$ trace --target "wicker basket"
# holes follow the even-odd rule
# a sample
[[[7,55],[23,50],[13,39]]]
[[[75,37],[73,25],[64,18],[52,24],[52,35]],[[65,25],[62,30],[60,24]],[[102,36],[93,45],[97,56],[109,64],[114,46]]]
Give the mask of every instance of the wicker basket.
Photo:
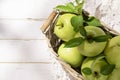
[[[56,53],[58,48],[61,43],[61,40],[59,38],[58,39],[54,33],[53,35],[53,31],[54,27],[53,26],[55,21],[58,17],[60,13],[57,11],[53,11],[48,18],[41,28],[42,32],[44,33],[48,42],[48,46],[51,50],[53,54],[55,59],[59,61],[59,62],[65,70],[69,73],[77,80],[84,80],[83,76],[75,70],[72,68],[71,67],[71,66],[59,58],[57,53]],[[101,22],[101,23],[104,27],[103,26],[104,30],[108,31],[112,34],[116,35],[120,35],[120,33],[117,32],[111,28],[106,25],[105,23]]]

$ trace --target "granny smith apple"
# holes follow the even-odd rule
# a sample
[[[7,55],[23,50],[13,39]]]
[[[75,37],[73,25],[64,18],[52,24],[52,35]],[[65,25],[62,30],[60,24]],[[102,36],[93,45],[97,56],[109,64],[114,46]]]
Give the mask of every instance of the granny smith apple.
[[[105,50],[104,53],[108,62],[111,64],[115,64],[116,66],[116,68],[120,68],[120,36],[115,36],[117,37],[113,37],[109,42],[108,45]]]
[[[102,59],[96,62],[94,61],[97,59],[95,57],[94,58],[87,58],[83,62],[81,67],[81,72],[84,78],[85,78],[85,80],[107,80],[108,77],[108,75],[103,75],[103,74],[101,74],[101,68],[104,66],[107,65],[107,62],[104,59]],[[87,69],[90,69],[89,71]],[[85,71],[88,71],[85,73]],[[95,63],[94,62],[95,62]],[[85,69],[86,69],[86,70]],[[91,72],[90,72],[91,71]]]
[[[90,42],[93,38],[98,36],[105,35],[107,35],[105,33],[101,28],[93,26],[86,26],[85,28],[87,36],[87,38],[79,47],[79,51],[80,51],[82,55],[89,57],[93,57],[99,55],[104,49],[106,45],[107,41],[102,42],[98,42],[94,41]],[[78,37],[78,34],[77,35]]]
[[[109,75],[108,80],[120,80],[120,68],[117,68],[113,70],[113,72]]]
[[[75,36],[76,32],[73,30],[73,26],[71,24],[71,19],[73,16],[77,16],[75,14],[65,13],[67,14],[63,14],[59,16],[57,21],[56,22],[55,26],[54,27],[54,34],[56,34],[56,36],[57,36],[64,41],[67,41],[71,39]]]
[[[64,60],[65,62],[69,63],[72,67],[76,67],[80,66],[83,60],[83,57],[80,53],[78,49],[78,47],[74,47],[68,48],[64,47],[65,45],[65,43],[64,43],[62,44],[61,44],[58,50],[58,54],[60,58]]]

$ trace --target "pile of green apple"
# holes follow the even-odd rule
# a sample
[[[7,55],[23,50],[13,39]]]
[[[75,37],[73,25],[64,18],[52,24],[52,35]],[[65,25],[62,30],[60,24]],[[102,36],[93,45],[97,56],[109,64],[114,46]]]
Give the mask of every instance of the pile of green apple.
[[[70,64],[73,69],[79,69],[80,73],[85,79],[86,80],[119,80],[120,78],[120,61],[119,63],[120,57],[120,50],[119,52],[120,46],[120,36],[117,36],[110,33],[104,29],[99,20],[92,16],[90,16],[82,9],[84,2],[84,0],[83,1],[77,0],[75,0],[75,3],[70,2],[65,5],[59,5],[55,7],[55,9],[60,11],[61,12],[55,23],[54,28],[54,33],[62,42],[58,49],[57,54],[58,52],[59,57],[67,63]]]

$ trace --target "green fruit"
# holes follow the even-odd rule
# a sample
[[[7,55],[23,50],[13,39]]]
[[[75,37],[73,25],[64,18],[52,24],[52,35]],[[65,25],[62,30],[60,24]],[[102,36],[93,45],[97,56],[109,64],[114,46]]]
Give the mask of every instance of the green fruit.
[[[98,36],[105,35],[105,32],[100,28],[93,26],[86,26],[85,29],[87,34],[87,38],[79,47],[79,51],[80,51],[82,55],[89,57],[91,57],[99,55],[104,49],[106,45],[107,41],[101,42],[91,41],[93,38]],[[78,35],[79,34],[75,35],[78,36]]]
[[[73,26],[71,24],[71,19],[73,16],[77,16],[76,15],[68,13],[65,14],[61,15],[60,15],[54,27],[54,32],[58,37],[64,41],[67,41],[73,38],[74,38],[74,37],[76,33],[73,29]]]
[[[108,76],[106,75],[101,74],[101,72],[100,72],[102,67],[106,65],[107,65],[106,61],[103,59],[100,60],[95,63],[93,62],[95,61],[96,57],[92,58],[86,58],[83,62],[81,68],[81,72],[83,76],[85,79],[86,80],[107,80]],[[87,74],[88,72],[87,73],[83,72],[83,68],[84,70],[85,68],[89,68],[91,70],[90,74]],[[94,66],[93,64],[94,63]]]
[[[109,80],[120,80],[120,68],[115,68],[117,69],[114,69],[112,73],[110,75],[108,79]]]
[[[118,69],[114,69],[110,76],[109,76],[108,80],[120,80],[120,68],[116,68]]]
[[[80,66],[83,60],[83,57],[80,53],[78,49],[78,47],[67,48],[63,47],[65,46],[64,42],[63,45],[62,43],[58,50],[58,54],[60,58],[64,60],[65,62],[69,63],[72,67],[76,67]]]
[[[115,36],[117,37],[113,37],[109,42],[107,47],[106,48],[104,53],[108,62],[111,64],[115,64],[116,66],[116,68],[120,68],[120,61],[119,63],[120,59],[120,50],[119,52],[120,48],[120,36]]]

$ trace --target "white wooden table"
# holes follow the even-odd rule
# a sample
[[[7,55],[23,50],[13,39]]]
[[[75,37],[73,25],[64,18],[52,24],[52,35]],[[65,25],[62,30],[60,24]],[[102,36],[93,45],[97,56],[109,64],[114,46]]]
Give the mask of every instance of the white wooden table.
[[[52,67],[52,66],[48,50],[48,47],[46,42],[45,37],[40,30],[40,28],[48,16],[51,12],[54,7],[58,4],[60,4],[64,3],[69,0],[34,0],[0,0],[0,80],[55,80],[55,78],[54,70]]]

